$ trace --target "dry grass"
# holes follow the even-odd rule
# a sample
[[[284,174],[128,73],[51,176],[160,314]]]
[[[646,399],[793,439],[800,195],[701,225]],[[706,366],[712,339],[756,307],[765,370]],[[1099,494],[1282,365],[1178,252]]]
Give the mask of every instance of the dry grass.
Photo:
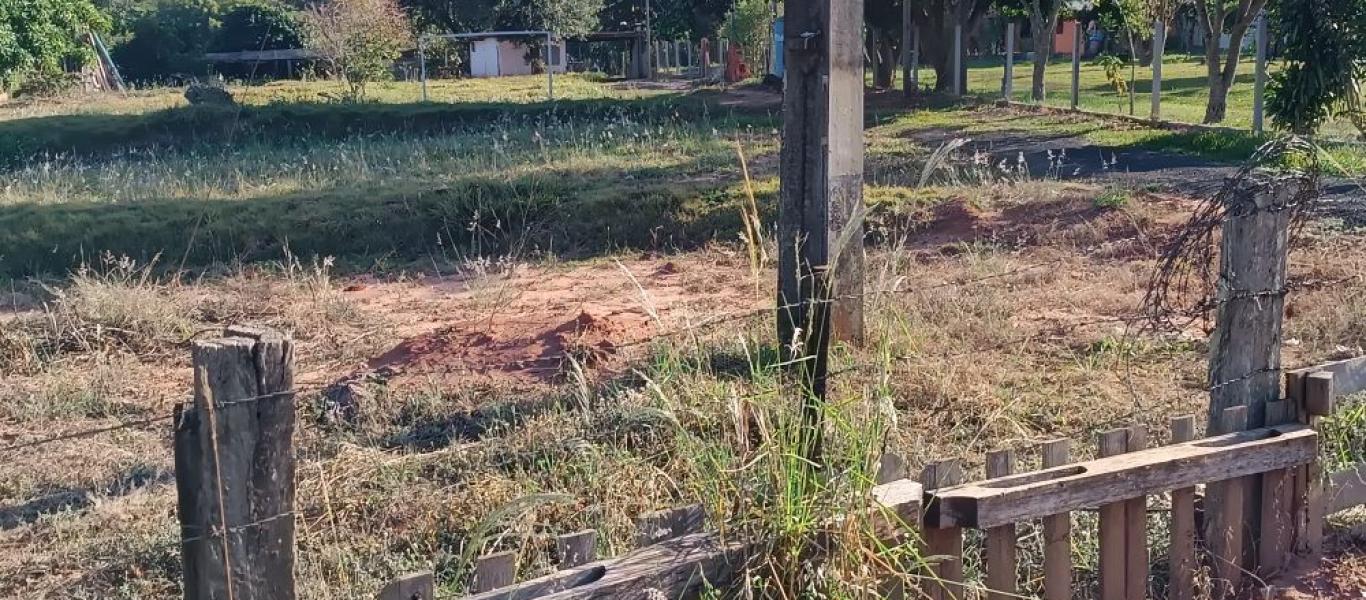
[[[338,277],[330,259],[292,256],[273,264],[215,265],[192,277],[113,257],[32,292],[39,302],[0,318],[0,445],[166,413],[189,390],[188,340],[231,323],[255,323],[291,332],[299,343],[298,523],[300,594],[306,598],[366,597],[399,572],[432,565],[445,592],[463,591],[473,557],[492,550],[516,549],[522,576],[550,570],[554,535],[595,528],[608,555],[632,548],[633,517],[646,510],[703,502],[716,529],[762,533],[773,541],[769,560],[756,566],[760,595],[851,597],[865,590],[891,566],[918,560],[906,547],[872,550],[855,520],[832,532],[844,550],[817,574],[800,569],[801,543],[863,500],[876,457],[885,450],[906,456],[913,473],[934,458],[959,458],[979,478],[985,451],[1071,436],[1076,457],[1090,456],[1095,433],[1114,426],[1141,423],[1161,442],[1170,416],[1204,411],[1204,331],[1146,332],[1122,320],[1137,315],[1158,247],[1190,206],[1185,199],[1002,174],[964,160],[917,188],[928,152],[876,129],[869,192],[877,244],[869,249],[868,289],[899,291],[869,297],[869,344],[836,349],[830,407],[827,485],[794,494],[792,399],[783,390],[769,318],[737,321],[628,352],[623,368],[586,368],[552,384],[367,385],[358,417],[349,423],[326,419],[318,385],[344,377],[418,328],[494,311],[519,294],[513,266],[543,258],[475,251],[431,258],[432,270],[458,275],[460,295],[435,283],[424,301],[385,292],[425,285],[421,273],[393,269]],[[0,455],[0,597],[162,598],[178,595],[178,549],[168,425],[162,423]],[[1366,332],[1366,283],[1350,280],[1292,295],[1287,363],[1301,365],[1361,345]],[[1361,236],[1317,228],[1293,252],[1291,265],[1296,280],[1337,280],[1362,270]],[[669,137],[670,153],[641,156],[648,145],[593,145],[586,136],[571,157],[593,165],[663,165],[690,155],[731,152],[728,144]],[[699,297],[725,290],[709,266],[762,254],[733,240],[729,237],[675,257]],[[776,191],[771,135],[747,141],[758,214]],[[1080,514],[1074,531],[1079,596],[1093,591],[1096,543],[1090,514]],[[1031,592],[1038,582],[1039,534],[1026,529],[1023,572]],[[770,298],[771,264],[758,271],[756,295]],[[590,273],[587,260],[554,264],[559,273]],[[361,301],[345,289],[370,286],[382,300]],[[634,251],[611,254],[629,269],[643,258]],[[525,172],[542,168],[532,152],[514,165]],[[1154,516],[1149,536],[1161,540],[1165,523]]]
[[[299,508],[301,579],[304,597],[347,597],[372,593],[386,578],[407,569],[434,563],[444,586],[456,591],[467,578],[471,557],[494,549],[517,549],[524,575],[550,569],[554,534],[598,528],[608,554],[631,548],[633,514],[680,503],[702,500],[720,522],[794,542],[818,527],[821,517],[845,509],[867,484],[867,461],[884,449],[907,455],[914,468],[933,458],[960,457],[976,472],[986,449],[1027,446],[1058,436],[1075,437],[1083,457],[1096,430],[1131,422],[1144,423],[1159,439],[1169,415],[1202,411],[1203,343],[1180,336],[1135,335],[1120,324],[1090,322],[1136,313],[1151,259],[1140,252],[1116,260],[1112,241],[1102,243],[1116,208],[1067,225],[1048,221],[998,237],[924,246],[913,233],[903,246],[874,253],[869,287],[902,286],[905,292],[877,296],[869,303],[874,342],[864,349],[841,349],[835,369],[857,368],[836,379],[832,417],[875,426],[831,430],[839,466],[852,483],[827,490],[823,501],[799,505],[779,492],[792,467],[763,457],[784,445],[782,419],[793,412],[780,397],[766,320],[650,350],[635,363],[638,376],[533,391],[506,389],[375,391],[359,424],[339,429],[310,425],[300,431]],[[0,562],[0,593],[62,588],[109,598],[173,595],[177,576],[172,486],[164,477],[170,458],[164,427],[45,447],[4,464],[3,505],[45,512],[42,501],[60,503],[73,489],[83,500],[1,531],[8,544],[29,549]],[[243,319],[291,330],[303,341],[301,370],[340,374],[342,337],[372,335],[384,340],[383,321],[347,303],[321,261],[233,273],[221,279],[182,283],[80,274],[54,291],[52,309],[86,332],[105,321],[139,333],[138,344],[156,344],[165,334]],[[166,389],[184,388],[183,345],[168,344],[159,355],[134,352],[125,342],[70,347],[24,375],[9,369],[7,381],[35,391],[24,400],[4,402],[3,431],[29,439],[57,420],[72,430],[164,407],[120,375],[173,366],[160,375]],[[1361,290],[1354,284],[1304,294],[1289,325],[1307,359],[1361,332],[1362,317],[1339,308]],[[788,573],[767,583],[820,588],[869,585],[871,574],[856,557],[842,557],[823,577]],[[1337,268],[1352,242],[1330,237],[1296,250],[1295,271],[1316,274]],[[1137,199],[1126,208],[1134,223],[1154,227],[1156,207]],[[990,203],[996,212],[1032,202],[1003,188]],[[1079,211],[1093,210],[1082,189],[1054,188]],[[1094,540],[1079,532],[1078,563],[1085,579]],[[109,297],[156,301],[156,307],[119,305]],[[743,414],[768,425],[753,440]],[[892,552],[880,560],[914,560]]]

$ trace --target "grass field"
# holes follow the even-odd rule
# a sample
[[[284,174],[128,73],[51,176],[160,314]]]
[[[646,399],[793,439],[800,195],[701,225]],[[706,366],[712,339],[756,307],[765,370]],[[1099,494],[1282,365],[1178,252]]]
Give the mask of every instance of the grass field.
[[[818,574],[792,574],[797,545],[863,500],[877,456],[886,450],[906,456],[913,473],[931,459],[957,457],[979,474],[985,451],[1072,436],[1075,457],[1089,456],[1096,432],[1134,421],[1164,440],[1168,417],[1204,411],[1206,371],[1203,321],[1182,329],[1143,330],[1135,322],[1158,252],[1195,207],[1195,199],[1145,181],[1130,185],[1034,175],[967,151],[934,161],[939,137],[1011,134],[1038,141],[1077,136],[1110,146],[1246,158],[1256,139],[1158,131],[1083,118],[956,106],[910,111],[873,102],[866,127],[868,224],[869,343],[836,348],[829,419],[832,484],[817,497],[792,496],[793,398],[783,387],[772,315],[764,312],[651,342],[652,337],[773,302],[774,265],[741,241],[742,215],[753,202],[766,232],[762,253],[772,257],[780,120],[768,104],[737,101],[731,92],[644,93],[585,78],[564,82],[567,101],[541,104],[533,80],[443,83],[444,103],[416,104],[397,88],[360,107],[306,102],[329,84],[281,84],[239,93],[250,105],[230,112],[180,108],[174,91],[146,91],[109,102],[0,108],[0,446],[166,414],[189,390],[189,340],[237,322],[289,331],[297,341],[299,581],[303,599],[371,597],[386,579],[415,568],[435,568],[443,594],[463,592],[474,555],[513,548],[523,577],[550,570],[555,535],[593,527],[609,556],[633,548],[632,518],[645,511],[700,501],[713,529],[764,534],[775,542],[755,574],[756,596],[855,597],[911,546],[878,552],[852,526],[833,532],[848,550]],[[179,596],[179,555],[169,425],[161,423],[0,455],[0,597],[167,598]],[[1299,366],[1366,345],[1366,258],[1359,218],[1320,218],[1307,223],[1291,254],[1292,281],[1341,281],[1293,294],[1284,361]],[[1341,415],[1326,451],[1338,465],[1364,460],[1362,410]],[[1096,540],[1086,514],[1075,525],[1076,598],[1095,596]],[[388,375],[359,379],[357,414],[342,420],[324,386],[383,368]],[[1028,531],[1020,553],[1026,592],[1037,592],[1041,536]],[[557,347],[574,357],[542,370],[514,367]],[[1164,555],[1166,515],[1154,512],[1149,529],[1155,556]],[[1160,593],[1164,564],[1156,560],[1152,585]]]
[[[1197,124],[1203,121],[1208,96],[1207,73],[1203,57],[1168,54],[1163,63],[1162,119]],[[1086,110],[1129,115],[1129,94],[1118,94],[1095,59],[1081,62],[1079,107]],[[1246,57],[1239,62],[1236,80],[1228,96],[1227,118],[1221,125],[1246,130],[1251,130],[1255,61]],[[993,100],[1001,97],[1004,63],[1002,57],[975,58],[969,62],[966,91],[970,94]],[[1070,57],[1051,59],[1045,76],[1046,106],[1070,108],[1071,66]],[[1146,119],[1151,113],[1152,70],[1150,65],[1139,65],[1135,71],[1134,115]],[[1029,103],[1033,62],[1018,58],[1014,70],[1012,100]],[[1354,139],[1360,135],[1349,122],[1333,120],[1322,133],[1329,136]],[[932,87],[936,80],[935,71],[922,66],[918,74],[922,85]],[[1273,61],[1268,66],[1268,72],[1275,73],[1280,64]],[[1130,73],[1126,67],[1122,74],[1127,82]],[[1269,115],[1266,127],[1272,127]]]

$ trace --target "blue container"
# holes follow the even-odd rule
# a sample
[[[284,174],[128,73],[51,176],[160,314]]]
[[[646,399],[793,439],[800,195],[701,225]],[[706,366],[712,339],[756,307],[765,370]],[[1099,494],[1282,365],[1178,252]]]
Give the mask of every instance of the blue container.
[[[785,61],[783,40],[784,22],[782,17],[779,17],[774,20],[773,27],[773,51],[774,55],[771,60],[772,68],[772,74],[780,78],[784,77],[785,70],[784,59]]]

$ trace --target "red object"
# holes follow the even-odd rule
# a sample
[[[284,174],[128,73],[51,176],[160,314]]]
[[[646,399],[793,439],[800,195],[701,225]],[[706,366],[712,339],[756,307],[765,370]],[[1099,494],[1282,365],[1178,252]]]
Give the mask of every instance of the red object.
[[[743,61],[740,51],[740,45],[736,43],[731,43],[728,48],[726,59],[725,78],[728,83],[734,83],[742,81],[750,77],[750,70],[747,64]]]

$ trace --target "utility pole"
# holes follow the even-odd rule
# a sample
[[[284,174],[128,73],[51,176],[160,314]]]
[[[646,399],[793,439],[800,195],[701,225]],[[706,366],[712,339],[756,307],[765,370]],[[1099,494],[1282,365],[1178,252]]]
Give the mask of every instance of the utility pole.
[[[784,130],[781,153],[779,225],[778,344],[803,399],[803,455],[814,464],[820,466],[828,350],[831,337],[859,344],[863,337],[863,130],[863,0],[788,0],[785,9],[784,46],[787,75],[784,98]]]

